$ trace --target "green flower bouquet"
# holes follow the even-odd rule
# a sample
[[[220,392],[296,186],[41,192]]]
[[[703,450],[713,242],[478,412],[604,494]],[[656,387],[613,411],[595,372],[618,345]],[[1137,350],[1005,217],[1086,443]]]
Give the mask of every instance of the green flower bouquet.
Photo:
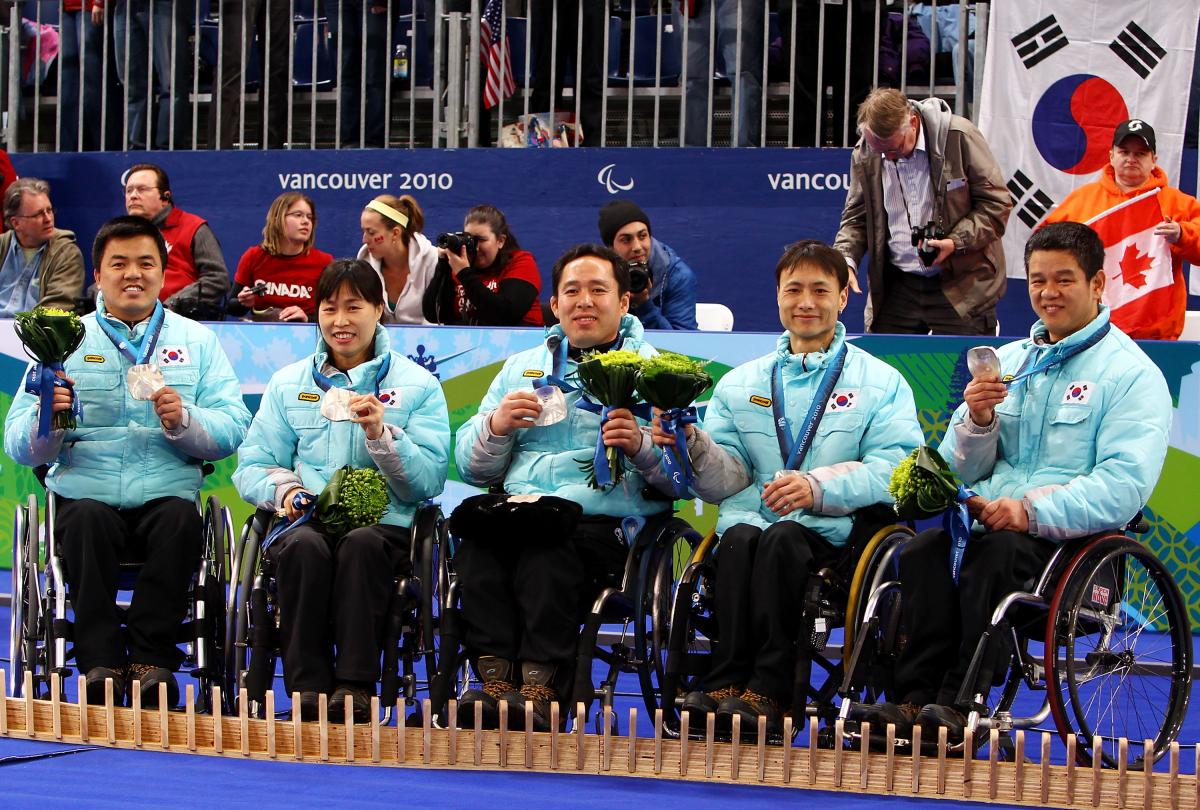
[[[379,522],[389,507],[389,497],[386,482],[382,474],[375,468],[356,469],[346,465],[336,471],[318,497],[316,504],[316,518],[339,537],[354,529],[374,525]]]
[[[620,350],[590,353],[577,365],[576,374],[586,397],[577,401],[575,406],[601,415],[601,430],[593,458],[581,463],[581,469],[589,473],[589,484],[598,489],[605,489],[618,483],[625,474],[621,448],[604,446],[602,427],[612,409],[636,408],[639,373],[646,359],[635,352]]]
[[[38,306],[31,311],[15,313],[14,328],[27,353],[36,363],[25,380],[25,391],[40,398],[40,410],[38,436],[45,437],[51,429],[74,429],[82,416],[82,407],[71,383],[66,380],[63,363],[82,343],[85,333],[82,321],[75,313],[55,308]],[[52,413],[55,387],[72,389],[72,409]]]
[[[677,497],[686,497],[687,488],[694,479],[686,442],[686,426],[697,422],[697,414],[692,402],[712,385],[712,378],[705,369],[705,363],[677,353],[664,351],[653,357],[646,359],[639,374],[637,391],[646,402],[662,411],[659,418],[662,431],[675,436],[675,449],[663,448],[663,468],[672,482]]]

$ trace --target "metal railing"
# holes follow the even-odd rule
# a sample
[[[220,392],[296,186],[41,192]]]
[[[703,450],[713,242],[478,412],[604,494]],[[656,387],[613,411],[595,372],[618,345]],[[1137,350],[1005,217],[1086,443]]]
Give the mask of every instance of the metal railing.
[[[745,145],[749,146],[852,145],[856,104],[875,85],[902,86],[912,97],[940,96],[966,116],[980,93],[990,4],[965,0],[921,3],[874,0],[824,0],[816,9],[798,0],[703,0],[699,16],[684,17],[678,0],[187,0],[108,1],[103,12],[67,11],[63,0],[3,3],[4,137],[9,151],[247,148],[312,148],[519,145],[536,139],[532,119],[552,114],[541,126],[569,144],[581,143],[600,146]],[[486,83],[503,84],[503,64],[510,64],[515,91],[489,109],[483,101]]]

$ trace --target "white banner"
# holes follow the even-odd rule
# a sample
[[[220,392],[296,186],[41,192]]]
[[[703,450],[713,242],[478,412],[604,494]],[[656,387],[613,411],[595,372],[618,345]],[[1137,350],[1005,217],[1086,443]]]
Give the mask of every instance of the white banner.
[[[1004,240],[1009,276],[1024,276],[1022,250],[1033,228],[1073,189],[1094,179],[1107,163],[1116,124],[1135,116],[1149,122],[1156,132],[1158,162],[1174,186],[1178,182],[1200,0],[1140,4],[1070,0],[1027,0],[993,4],[978,123],[1001,167],[1015,202]]]

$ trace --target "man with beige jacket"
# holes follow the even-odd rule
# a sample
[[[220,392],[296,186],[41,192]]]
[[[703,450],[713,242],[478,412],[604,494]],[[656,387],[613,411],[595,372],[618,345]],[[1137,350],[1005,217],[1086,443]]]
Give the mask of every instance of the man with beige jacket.
[[[17,312],[29,310],[38,305],[52,306],[70,310],[83,294],[84,270],[83,260],[73,232],[56,228],[53,208],[50,203],[48,182],[35,178],[20,178],[5,191],[3,207],[4,222],[9,228],[0,237],[0,318],[11,318]]]

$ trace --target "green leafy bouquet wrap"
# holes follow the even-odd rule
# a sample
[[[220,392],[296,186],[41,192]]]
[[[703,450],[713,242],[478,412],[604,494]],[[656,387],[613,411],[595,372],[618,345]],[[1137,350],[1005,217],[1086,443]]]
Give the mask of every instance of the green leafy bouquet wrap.
[[[29,393],[39,397],[40,405],[38,437],[46,437],[52,429],[74,429],[82,416],[82,407],[71,383],[65,379],[64,362],[82,343],[85,333],[81,319],[75,313],[55,308],[38,306],[31,311],[17,313],[14,317],[15,330],[27,353],[36,363],[26,378],[24,389]],[[54,388],[66,388],[72,391],[72,409],[52,413]]]
[[[382,474],[375,468],[356,469],[346,465],[336,471],[318,497],[316,503],[316,518],[340,537],[353,529],[378,524],[389,507],[389,497],[386,482]]]
[[[697,422],[697,412],[692,402],[712,385],[712,378],[705,369],[705,363],[677,353],[665,351],[646,359],[639,374],[637,389],[643,400],[662,411],[659,417],[662,431],[675,437],[675,448],[663,448],[663,467],[675,490],[676,497],[686,497],[688,487],[694,479],[686,442],[686,426]]]
[[[630,351],[616,350],[590,353],[577,365],[576,373],[585,397],[577,400],[576,407],[601,415],[601,429],[593,458],[581,464],[581,469],[589,473],[589,484],[596,489],[605,489],[614,485],[622,479],[624,472],[621,448],[606,447],[603,442],[603,425],[612,409],[636,409],[639,373],[645,361],[641,355]]]

